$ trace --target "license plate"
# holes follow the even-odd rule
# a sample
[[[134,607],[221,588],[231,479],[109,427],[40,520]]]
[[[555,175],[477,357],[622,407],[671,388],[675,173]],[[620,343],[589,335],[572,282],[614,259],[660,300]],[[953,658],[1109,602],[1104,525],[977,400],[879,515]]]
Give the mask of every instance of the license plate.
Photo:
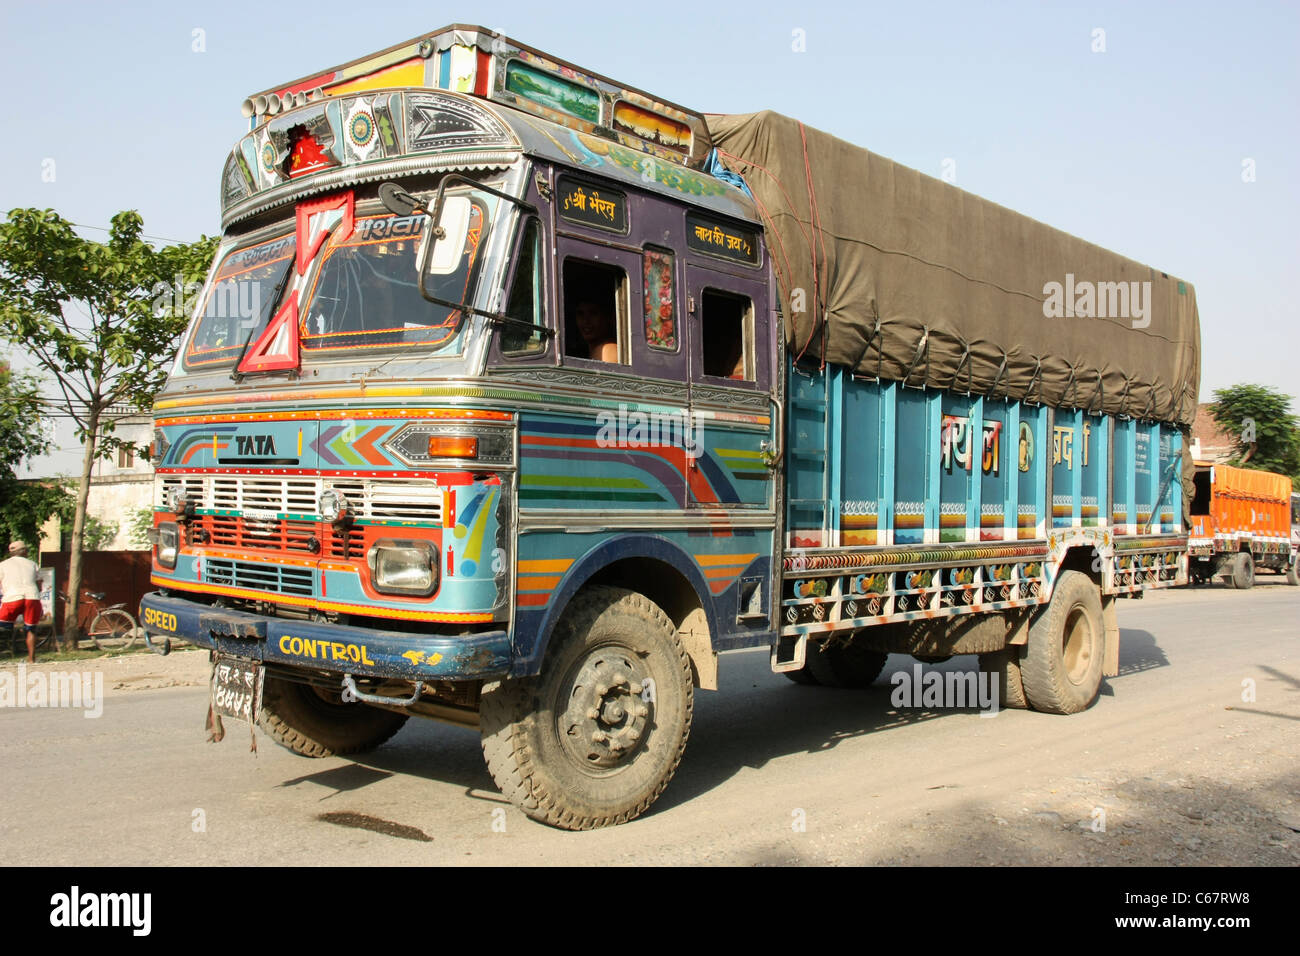
[[[212,700],[214,709],[217,714],[248,721],[253,724],[259,712],[263,685],[263,670],[258,662],[223,656],[217,656],[212,681]]]

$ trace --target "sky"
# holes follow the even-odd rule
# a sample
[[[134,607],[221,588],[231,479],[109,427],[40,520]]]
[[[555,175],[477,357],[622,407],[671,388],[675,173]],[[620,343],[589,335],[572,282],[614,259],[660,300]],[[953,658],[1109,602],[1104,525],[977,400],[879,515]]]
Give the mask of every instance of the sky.
[[[1291,290],[1300,268],[1300,3],[945,3],[754,2],[741,6],[678,2],[570,7],[515,1],[455,7],[391,0],[376,5],[323,0],[310,4],[78,2],[24,4],[0,0],[0,82],[11,105],[6,149],[0,152],[0,213],[16,207],[53,208],[93,239],[121,209],[138,209],[150,236],[183,242],[219,232],[218,183],[224,160],[247,126],[239,107],[247,95],[456,22],[478,23],[578,65],[704,113],[776,110],[933,176],[955,172],[955,185],[1193,283],[1201,317],[1203,402],[1218,388],[1250,381],[1300,396],[1300,316]]]

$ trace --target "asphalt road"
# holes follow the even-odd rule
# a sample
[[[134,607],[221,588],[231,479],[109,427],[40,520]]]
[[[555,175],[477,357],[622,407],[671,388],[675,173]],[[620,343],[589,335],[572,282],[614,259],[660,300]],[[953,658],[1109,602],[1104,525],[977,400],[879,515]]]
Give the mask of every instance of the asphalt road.
[[[872,689],[852,691],[797,686],[770,672],[766,650],[723,655],[720,692],[698,692],[692,737],[677,776],[652,811],[631,824],[589,833],[567,833],[533,823],[502,799],[486,773],[476,732],[413,719],[390,743],[361,759],[302,759],[261,736],[252,754],[246,725],[230,722],[224,743],[205,743],[205,657],[199,652],[103,662],[108,692],[99,719],[73,709],[0,708],[0,796],[6,809],[0,826],[0,858],[7,864],[107,865],[138,864],[880,864],[1300,864],[1300,590],[1264,574],[1249,593],[1214,588],[1156,593],[1120,604],[1121,675],[1106,682],[1092,709],[1069,718],[1008,710],[988,719],[971,710],[894,708],[890,673],[912,670],[913,659],[895,655]],[[973,668],[974,658],[963,656],[940,666],[945,671]]]

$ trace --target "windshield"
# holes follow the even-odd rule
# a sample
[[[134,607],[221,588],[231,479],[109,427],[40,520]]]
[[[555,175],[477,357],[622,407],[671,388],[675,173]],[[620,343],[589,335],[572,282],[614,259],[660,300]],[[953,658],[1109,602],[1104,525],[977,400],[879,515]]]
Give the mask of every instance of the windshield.
[[[184,357],[184,365],[190,369],[202,369],[235,361],[253,329],[264,325],[275,303],[276,291],[292,266],[296,245],[294,235],[287,235],[230,252],[219,267],[205,299],[197,313],[199,317]]]
[[[430,303],[419,293],[418,270],[427,220],[424,216],[386,216],[357,219],[352,237],[327,247],[300,329],[301,348],[310,353],[352,353],[358,350],[409,348],[447,353],[461,326],[462,309]],[[470,204],[468,229],[447,270],[426,276],[426,292],[435,297],[460,304],[468,303],[477,275],[490,212],[477,198]]]

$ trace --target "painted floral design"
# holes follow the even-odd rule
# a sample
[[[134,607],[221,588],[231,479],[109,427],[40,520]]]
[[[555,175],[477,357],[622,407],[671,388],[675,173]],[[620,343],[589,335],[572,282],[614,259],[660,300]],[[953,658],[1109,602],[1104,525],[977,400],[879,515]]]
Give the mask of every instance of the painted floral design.
[[[646,343],[652,347],[668,350],[677,350],[677,336],[675,322],[673,288],[673,254],[665,252],[646,251],[643,262],[645,329]]]

